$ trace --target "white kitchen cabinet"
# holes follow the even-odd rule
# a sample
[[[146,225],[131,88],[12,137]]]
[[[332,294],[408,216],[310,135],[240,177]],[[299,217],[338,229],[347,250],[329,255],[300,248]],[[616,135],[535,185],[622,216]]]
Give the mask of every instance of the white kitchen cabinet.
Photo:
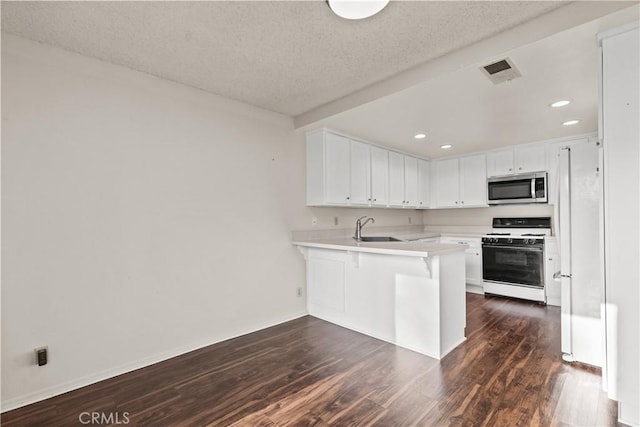
[[[486,156],[482,155],[469,156],[458,158],[443,160],[435,162],[436,196],[435,207],[441,208],[456,207],[474,207],[487,205],[486,196]]]
[[[538,172],[545,171],[546,164],[545,159],[545,144],[536,144],[534,145],[528,145],[521,147],[515,147],[515,174]]]
[[[457,159],[448,159],[435,162],[435,166],[436,198],[435,203],[436,207],[444,208],[447,207],[457,207],[459,199],[459,160]]]
[[[326,183],[325,192],[325,199],[328,204],[348,204],[350,197],[349,184],[350,178],[349,174],[350,164],[350,140],[344,137],[332,134],[326,134],[325,139],[325,164],[324,166]]]
[[[467,290],[473,292],[481,292],[482,280],[482,260],[481,237],[473,237],[447,236],[445,235],[440,237],[440,243],[457,244],[465,244],[469,246],[465,251],[465,262]]]
[[[404,207],[405,186],[404,155],[394,152],[389,152],[389,207]]]
[[[424,160],[418,159],[418,207],[423,209],[429,207],[430,201],[430,167],[429,162]]]
[[[378,147],[370,146],[371,170],[371,206],[387,206],[389,202],[389,151]]]
[[[481,206],[487,204],[487,198],[486,194],[487,190],[486,177],[486,157],[483,155],[478,155],[474,156],[462,157],[460,161],[460,206]]]
[[[415,209],[429,207],[429,190],[428,186],[429,162],[412,156],[388,150],[324,129],[307,132],[307,206],[390,207]]]
[[[546,158],[545,145],[542,143],[527,145],[510,149],[491,152],[487,153],[486,161],[487,169],[487,176],[492,177],[546,171]]]
[[[409,208],[415,208],[419,206],[418,199],[418,159],[414,157],[404,156],[404,207]]]
[[[371,201],[371,169],[370,146],[367,144],[355,141],[350,141],[350,170],[349,201],[351,205],[369,206]]]
[[[370,179],[369,168],[369,152],[368,145],[351,140],[347,137],[322,130],[312,132],[307,134],[307,205],[314,206],[321,206],[326,205],[341,206],[364,205],[368,204],[367,197]],[[356,196],[352,204],[352,192]]]
[[[512,149],[506,150],[492,152],[488,152],[486,156],[487,174],[488,177],[511,175],[514,173],[514,153]]]

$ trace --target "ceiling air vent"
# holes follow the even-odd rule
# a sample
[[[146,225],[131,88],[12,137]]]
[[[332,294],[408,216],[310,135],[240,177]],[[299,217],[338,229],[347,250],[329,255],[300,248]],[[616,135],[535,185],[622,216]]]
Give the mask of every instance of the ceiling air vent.
[[[521,76],[521,74],[513,62],[509,57],[504,59],[500,60],[484,66],[480,68],[485,75],[495,84],[497,84],[512,80]]]

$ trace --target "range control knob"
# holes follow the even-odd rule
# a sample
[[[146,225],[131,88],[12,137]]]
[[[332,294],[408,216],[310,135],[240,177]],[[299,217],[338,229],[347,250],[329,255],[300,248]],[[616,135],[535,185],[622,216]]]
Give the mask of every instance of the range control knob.
[[[507,241],[509,244],[513,243],[513,239],[512,238],[508,238]]]

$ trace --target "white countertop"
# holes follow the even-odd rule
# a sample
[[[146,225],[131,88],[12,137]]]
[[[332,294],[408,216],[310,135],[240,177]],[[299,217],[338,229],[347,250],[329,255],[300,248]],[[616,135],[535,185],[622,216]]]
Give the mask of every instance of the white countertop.
[[[401,239],[407,239],[397,242],[358,242],[351,238],[326,239],[305,241],[294,241],[293,244],[302,247],[306,247],[348,251],[393,255],[406,256],[426,257],[444,255],[452,253],[465,251],[469,245],[457,244],[423,243],[424,242],[409,241],[406,235],[392,236]],[[439,237],[438,233],[422,233],[418,238]],[[412,234],[410,238],[415,238]]]

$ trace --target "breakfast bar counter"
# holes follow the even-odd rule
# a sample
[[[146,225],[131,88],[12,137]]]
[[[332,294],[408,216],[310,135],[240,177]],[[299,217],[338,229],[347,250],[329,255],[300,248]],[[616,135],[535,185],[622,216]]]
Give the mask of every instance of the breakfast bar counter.
[[[352,239],[293,241],[305,258],[307,270],[307,307],[310,315],[426,355],[439,359],[465,340],[466,311],[465,306],[465,245],[413,242],[407,241],[385,242],[358,242]]]

